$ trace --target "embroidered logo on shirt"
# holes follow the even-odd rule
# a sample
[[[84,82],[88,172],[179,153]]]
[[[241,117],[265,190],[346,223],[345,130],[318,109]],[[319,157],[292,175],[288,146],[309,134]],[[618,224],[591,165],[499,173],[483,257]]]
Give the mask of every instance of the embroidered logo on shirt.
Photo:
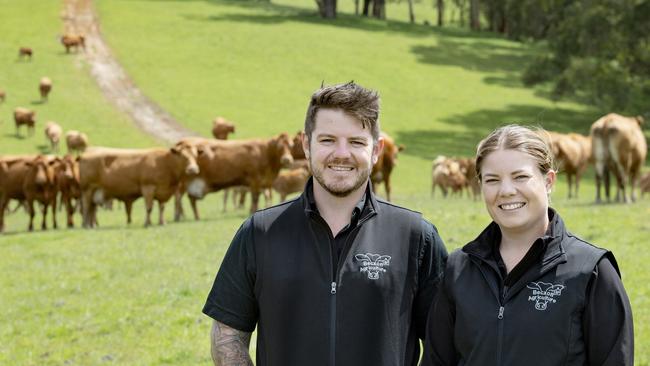
[[[542,311],[546,310],[549,303],[556,303],[558,298],[565,287],[564,285],[546,283],[541,281],[539,282],[531,282],[526,287],[532,290],[532,295],[528,297],[528,301],[535,301],[535,309]]]
[[[387,269],[383,267],[388,267],[392,256],[367,253],[364,254],[356,254],[355,257],[356,260],[360,261],[360,272],[367,272],[369,279],[374,280],[378,279],[380,274],[387,271]]]

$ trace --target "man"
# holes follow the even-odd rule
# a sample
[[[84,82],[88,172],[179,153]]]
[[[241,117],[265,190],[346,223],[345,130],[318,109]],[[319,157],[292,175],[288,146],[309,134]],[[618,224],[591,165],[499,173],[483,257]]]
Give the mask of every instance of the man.
[[[424,338],[427,314],[442,273],[447,254],[435,228],[419,214],[376,199],[371,190],[369,176],[383,146],[378,124],[379,100],[377,93],[351,83],[322,87],[313,94],[307,112],[303,145],[313,175],[300,198],[255,213],[243,224],[235,236],[219,270],[203,311],[215,320],[212,329],[212,355],[215,365],[252,365],[248,350],[251,332],[258,329],[256,362],[258,366],[325,365],[348,366],[371,365],[416,366],[419,356],[419,340]]]

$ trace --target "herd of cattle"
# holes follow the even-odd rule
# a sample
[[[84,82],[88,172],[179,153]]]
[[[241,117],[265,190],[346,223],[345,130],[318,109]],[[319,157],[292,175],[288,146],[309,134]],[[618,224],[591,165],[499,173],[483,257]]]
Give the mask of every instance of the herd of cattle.
[[[589,164],[594,164],[596,176],[596,202],[601,202],[601,188],[604,188],[606,199],[610,202],[610,171],[615,176],[617,189],[616,201],[628,203],[636,200],[635,185],[639,186],[642,195],[650,190],[650,172],[640,177],[646,158],[648,148],[641,126],[644,121],[641,116],[627,117],[612,113],[602,117],[592,124],[589,136],[573,133],[565,134],[548,131],[539,132],[549,141],[560,173],[566,173],[568,184],[568,198],[577,197],[580,179]],[[474,158],[450,158],[439,156],[434,160],[432,174],[432,196],[437,186],[445,197],[449,192],[459,194],[465,189],[476,199],[480,193]]]
[[[288,194],[301,191],[311,173],[302,148],[303,132],[291,137],[286,132],[267,139],[228,140],[228,136],[235,132],[235,124],[217,116],[212,125],[214,139],[188,137],[176,142],[171,148],[125,149],[91,146],[85,133],[72,130],[65,132],[67,154],[63,157],[52,155],[0,155],[0,232],[4,231],[4,215],[23,206],[29,215],[29,230],[33,230],[34,201],[40,203],[42,215],[42,229],[46,229],[47,212],[51,208],[53,228],[57,227],[56,208],[66,207],[67,227],[73,227],[75,213],[80,211],[84,228],[97,226],[97,206],[111,206],[113,199],[123,202],[129,224],[134,201],[143,196],[145,203],[145,227],[150,225],[154,200],[159,204],[159,224],[164,224],[164,206],[174,196],[174,221],[181,220],[184,215],[181,199],[187,193],[196,220],[200,218],[196,202],[209,193],[224,190],[224,211],[230,191],[236,205],[242,206],[247,193],[251,195],[251,212],[257,210],[260,193],[264,195],[268,207],[274,189],[285,201]],[[567,175],[569,187],[568,198],[577,197],[580,178],[589,164],[595,165],[597,193],[596,201],[601,202],[601,184],[609,201],[609,172],[614,173],[617,190],[616,200],[628,203],[636,199],[635,188],[637,181],[642,193],[650,192],[650,173],[640,177],[647,153],[647,144],[641,128],[643,118],[608,114],[592,124],[589,136],[570,133],[543,132],[551,144],[560,172]],[[432,197],[437,186],[443,195],[460,194],[465,190],[476,199],[481,195],[474,158],[451,158],[439,155],[432,163]],[[384,149],[371,173],[373,188],[383,183],[387,200],[391,198],[391,176],[398,154],[405,147],[396,144],[390,136],[383,134],[385,141]],[[36,111],[17,106],[14,110],[16,134],[20,136],[20,126],[27,126],[29,136],[33,135],[36,122]],[[43,129],[54,153],[58,153],[63,130],[56,122],[48,121]],[[85,48],[84,36],[65,35],[60,39],[66,50]],[[41,101],[46,102],[52,89],[52,81],[44,76],[39,83]],[[18,58],[32,58],[34,52],[31,48],[21,47]],[[19,205],[10,210],[9,200],[18,200]],[[6,92],[0,89],[0,103],[5,102]]]
[[[198,137],[185,137],[169,148],[127,149],[87,146],[76,155],[68,154],[62,157],[51,155],[0,155],[0,230],[4,229],[4,215],[23,206],[29,215],[28,230],[32,230],[35,213],[34,202],[40,203],[42,216],[41,229],[47,229],[46,219],[48,212],[52,212],[52,225],[56,228],[57,206],[66,208],[68,228],[74,226],[74,214],[80,210],[84,228],[97,226],[97,208],[116,200],[123,202],[126,211],[127,223],[131,222],[132,204],[142,196],[145,203],[145,226],[151,225],[151,217],[154,201],[158,201],[160,225],[164,224],[164,209],[167,202],[174,196],[174,221],[180,220],[184,214],[180,198],[187,193],[196,220],[200,218],[196,202],[209,193],[230,188],[234,194],[251,194],[251,211],[257,210],[260,192],[269,197],[273,188],[284,202],[288,194],[301,191],[310,175],[309,167],[302,149],[302,131],[291,137],[286,133],[263,139],[227,140],[228,134],[234,132],[234,125],[221,117],[212,122],[214,139]],[[386,141],[384,150],[373,170],[373,182],[383,184],[390,198],[390,175],[401,147],[397,146],[389,136],[384,135]],[[9,200],[17,200],[20,204],[13,210],[8,207]],[[47,137],[51,138],[52,124],[45,127]],[[224,194],[224,210],[227,198]]]

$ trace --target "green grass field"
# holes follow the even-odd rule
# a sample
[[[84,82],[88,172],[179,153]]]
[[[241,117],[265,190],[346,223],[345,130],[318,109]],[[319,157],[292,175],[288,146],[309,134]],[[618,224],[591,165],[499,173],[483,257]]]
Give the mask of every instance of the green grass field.
[[[188,127],[209,136],[210,121],[219,114],[237,123],[236,139],[301,129],[309,94],[323,82],[330,83],[352,80],[379,90],[382,96],[382,128],[408,148],[401,154],[394,178],[394,202],[420,211],[437,226],[450,251],[472,239],[490,221],[482,203],[466,198],[439,199],[430,197],[430,161],[437,155],[471,155],[479,138],[503,122],[525,122],[560,131],[587,132],[591,122],[606,112],[595,106],[549,102],[543,90],[524,89],[518,77],[536,49],[486,34],[475,34],[453,27],[440,29],[407,23],[406,2],[388,4],[388,22],[352,17],[353,1],[338,4],[343,12],[335,22],[325,22],[315,15],[315,3],[305,0],[263,2],[239,1],[100,0],[96,2],[103,33],[118,58],[140,88]],[[0,237],[0,342],[0,365],[209,365],[209,319],[201,314],[202,305],[230,239],[247,214],[244,210],[221,213],[221,193],[200,202],[203,219],[143,229],[144,213],[140,200],[134,210],[134,224],[127,228],[122,207],[99,213],[101,229],[89,231],[79,229],[26,233],[26,215],[21,211],[7,216],[7,232]],[[0,28],[0,88],[7,90],[8,100],[0,106],[0,153],[47,151],[42,123],[52,118],[67,128],[87,130],[93,143],[116,146],[148,146],[160,144],[136,129],[107,103],[82,64],[64,53],[55,36],[62,31],[61,2],[0,0],[1,17]],[[585,177],[579,200],[567,201],[564,177],[559,180],[552,202],[576,235],[615,251],[635,313],[636,365],[650,365],[650,291],[649,249],[645,247],[650,237],[650,198],[631,205],[593,205],[594,188],[591,171]],[[40,113],[35,137],[16,139],[11,112],[17,104],[35,108]],[[48,104],[30,104],[38,99],[37,80],[47,74],[55,84]],[[17,48],[24,44],[36,49],[33,62],[17,62]],[[418,21],[435,18],[430,3],[416,3]]]

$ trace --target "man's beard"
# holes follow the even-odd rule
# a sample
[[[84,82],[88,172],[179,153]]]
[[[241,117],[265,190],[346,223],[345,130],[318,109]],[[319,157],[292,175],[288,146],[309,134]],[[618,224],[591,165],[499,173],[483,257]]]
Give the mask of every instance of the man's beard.
[[[310,164],[312,171],[312,175],[317,182],[329,193],[337,197],[345,197],[355,191],[368,181],[372,168],[360,169],[357,164],[349,160],[342,160],[334,159],[326,163],[322,166],[315,164],[310,158]],[[346,184],[338,181],[328,184],[325,180],[323,172],[329,164],[342,164],[354,166],[357,172],[354,180],[351,185]]]

